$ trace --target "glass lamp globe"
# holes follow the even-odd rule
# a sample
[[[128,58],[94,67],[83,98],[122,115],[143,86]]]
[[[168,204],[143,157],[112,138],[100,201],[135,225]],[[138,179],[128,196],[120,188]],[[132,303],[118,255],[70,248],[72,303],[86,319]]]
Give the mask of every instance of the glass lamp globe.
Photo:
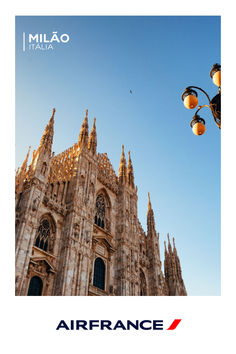
[[[214,84],[219,87],[221,86],[221,71],[216,71],[218,72],[215,72],[212,78]]]
[[[198,136],[202,135],[204,134],[206,129],[205,125],[205,121],[200,116],[196,115],[193,118],[193,119],[190,124],[191,127],[194,134]]]
[[[190,109],[194,109],[198,104],[198,101],[197,92],[191,89],[187,88],[186,88],[182,96],[182,99],[186,108]]]
[[[221,86],[221,65],[219,64],[214,64],[210,72],[210,75],[212,79],[214,84],[219,87]]]
[[[205,132],[206,128],[204,124],[202,123],[195,123],[192,128],[193,133],[198,136],[201,135],[203,135]]]

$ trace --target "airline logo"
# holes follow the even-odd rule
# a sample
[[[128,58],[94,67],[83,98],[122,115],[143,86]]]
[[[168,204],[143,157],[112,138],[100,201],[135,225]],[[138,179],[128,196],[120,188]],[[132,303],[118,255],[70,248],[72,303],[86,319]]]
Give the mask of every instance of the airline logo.
[[[92,330],[96,329],[101,330],[164,330],[162,329],[169,330],[175,330],[179,325],[182,319],[174,319],[168,326],[164,326],[164,320],[137,320],[133,321],[129,320],[124,321],[118,320],[115,322],[108,320],[68,320],[70,321],[61,320],[57,326],[55,330]]]

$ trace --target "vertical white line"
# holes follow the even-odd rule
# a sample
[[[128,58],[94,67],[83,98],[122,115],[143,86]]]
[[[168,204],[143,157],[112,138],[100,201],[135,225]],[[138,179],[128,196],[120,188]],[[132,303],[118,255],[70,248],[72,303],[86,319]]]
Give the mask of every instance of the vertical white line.
[[[23,51],[25,51],[25,32],[23,32]]]

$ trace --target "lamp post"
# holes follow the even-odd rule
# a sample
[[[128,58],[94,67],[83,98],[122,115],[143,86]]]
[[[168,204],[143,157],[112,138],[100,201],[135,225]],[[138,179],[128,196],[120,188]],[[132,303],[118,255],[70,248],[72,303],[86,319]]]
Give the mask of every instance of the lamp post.
[[[209,104],[205,104],[198,107],[197,111],[196,111],[190,124],[192,130],[195,135],[203,135],[206,129],[205,126],[205,120],[199,116],[198,112],[203,108],[206,107],[210,108],[214,119],[217,126],[221,129],[221,64],[214,64],[210,72],[210,76],[212,79],[214,84],[219,87],[217,95],[211,99],[205,91],[199,87],[195,86],[188,86],[184,91],[182,95],[182,99],[186,108],[193,109],[197,107],[198,103],[198,94],[196,90],[203,92],[207,98]]]

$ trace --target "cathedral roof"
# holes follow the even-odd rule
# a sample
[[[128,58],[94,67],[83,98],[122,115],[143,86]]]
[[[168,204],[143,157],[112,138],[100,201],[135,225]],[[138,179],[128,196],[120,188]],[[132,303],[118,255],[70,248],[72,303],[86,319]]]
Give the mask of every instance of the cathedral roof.
[[[76,160],[77,162],[79,149],[78,143],[75,143],[73,146],[61,153],[53,157],[52,160],[49,176],[49,183],[52,183],[58,181],[66,180],[70,180],[73,174],[74,170],[74,164]]]
[[[58,181],[66,181],[70,180],[72,176],[75,171],[75,163],[78,159],[80,149],[78,143],[75,143],[72,147],[57,155],[52,158],[51,166],[49,176],[49,183],[54,183]],[[112,165],[106,153],[97,153],[98,163],[98,180],[107,187],[115,193],[119,192],[118,191],[118,178]]]
[[[117,177],[112,165],[106,153],[98,153],[98,180],[110,189],[115,193],[119,192],[118,191],[118,177]]]

